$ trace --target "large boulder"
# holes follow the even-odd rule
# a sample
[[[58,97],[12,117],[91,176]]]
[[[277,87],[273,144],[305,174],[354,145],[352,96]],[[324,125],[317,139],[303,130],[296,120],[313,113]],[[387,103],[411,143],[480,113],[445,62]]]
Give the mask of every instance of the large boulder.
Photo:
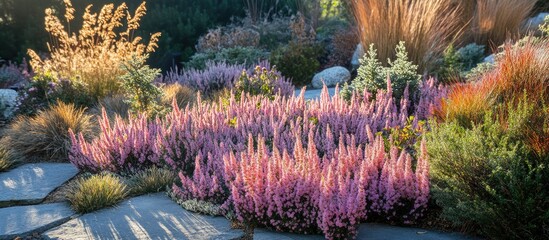
[[[488,56],[483,59],[483,62],[486,63],[495,64],[495,56],[496,55],[492,54]]]
[[[316,74],[313,78],[312,84],[313,88],[318,89],[322,88],[324,84],[328,87],[333,87],[338,84],[342,84],[348,81],[351,77],[351,73],[345,67],[337,66],[326,69],[321,72]]]
[[[543,24],[546,17],[549,16],[549,13],[545,12],[543,12],[527,20],[524,27],[526,31],[538,31],[540,26]]]
[[[356,48],[351,60],[351,64],[353,69],[358,69],[359,65],[360,67],[360,61],[358,61],[362,58],[365,53],[363,46],[359,43]]]
[[[10,89],[0,89],[0,119],[7,119],[11,118],[16,109],[18,93],[14,90]]]

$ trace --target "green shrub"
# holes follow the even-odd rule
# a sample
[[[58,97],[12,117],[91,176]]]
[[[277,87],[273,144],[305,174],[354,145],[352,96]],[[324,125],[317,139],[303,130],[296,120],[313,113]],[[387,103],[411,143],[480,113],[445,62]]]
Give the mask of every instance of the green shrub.
[[[91,140],[95,133],[91,116],[85,113],[84,109],[78,108],[71,104],[67,104],[60,102],[47,110],[40,111],[37,115],[32,117],[24,116],[17,117],[7,128],[4,132],[6,139],[6,147],[28,158],[36,158],[42,161],[66,161],[68,152],[70,145],[70,138],[67,130],[71,129],[76,133],[82,133],[86,140]]]
[[[31,115],[36,114],[40,110],[47,108],[51,103],[55,101],[54,96],[51,96],[54,91],[54,83],[58,81],[56,77],[54,77],[52,73],[48,72],[46,73],[38,74],[32,78],[28,87],[24,91],[20,92],[21,103],[17,111],[18,114]]]
[[[452,44],[444,52],[441,61],[441,66],[439,70],[439,78],[444,82],[449,82],[457,77],[459,79],[460,74],[463,68],[463,66],[460,61],[460,57],[458,52]]]
[[[417,74],[418,70],[418,66],[409,61],[407,52],[405,47],[404,42],[400,42],[396,49],[396,58],[394,61],[388,60],[389,65],[390,67],[386,69],[386,73],[385,75],[390,77],[392,85],[393,90],[393,94],[396,98],[401,99],[407,84],[409,86],[412,92],[415,90],[421,79],[421,75]],[[387,84],[383,84],[384,86]]]
[[[21,103],[18,109],[18,113],[28,115],[34,115],[40,110],[44,109],[60,101],[69,104],[73,104],[79,107],[89,107],[96,103],[96,99],[86,93],[84,83],[77,80],[71,80],[61,79],[51,72],[46,72],[44,73],[39,73],[33,77],[29,85],[20,95]]]
[[[215,62],[224,62],[232,65],[241,64],[246,64],[246,66],[252,66],[263,60],[269,59],[269,54],[264,50],[252,47],[232,47],[230,48],[226,48],[219,50],[208,50],[203,52],[197,53],[191,57],[189,61],[184,64],[186,68],[203,69],[206,67],[206,63],[210,61]]]
[[[457,51],[459,58],[463,68],[462,71],[468,71],[475,67],[478,63],[482,62],[484,58],[485,46],[483,45],[478,45],[474,43],[471,43],[461,48]]]
[[[445,51],[441,60],[441,66],[438,72],[439,74],[439,79],[444,82],[448,82],[455,79],[460,80],[465,77],[473,68],[476,68],[479,63],[483,61],[484,57],[485,47],[482,45],[478,45],[473,43],[465,46],[457,50],[453,46],[449,46]]]
[[[72,208],[79,213],[86,213],[91,212],[108,207],[113,206],[125,198],[127,194],[126,186],[120,178],[110,173],[103,173],[87,177],[81,178],[72,183],[68,193],[67,198],[70,202]]]
[[[343,30],[349,29],[351,27],[349,22],[345,19],[337,18],[328,18],[320,24],[318,28],[316,30],[318,39],[329,39],[334,37],[338,34]],[[358,36],[356,36],[356,40],[358,44]]]
[[[239,79],[236,81],[234,90],[236,99],[240,99],[241,95],[245,93],[252,95],[263,95],[268,97],[273,98],[276,93],[274,91],[273,82],[279,80],[280,76],[276,71],[276,69],[267,70],[266,68],[261,68],[260,66],[256,66],[253,73],[249,74],[247,71],[243,71]]]
[[[314,75],[319,69],[321,65],[319,59],[324,55],[324,50],[321,45],[314,43],[305,43],[291,42],[286,46],[281,46],[272,52],[270,62],[275,65],[282,74],[287,77],[290,78],[295,86],[304,86],[310,84]]]
[[[365,89],[375,95],[379,89],[386,89],[387,85],[387,77],[390,77],[391,81],[391,86],[393,90],[393,96],[398,99],[401,98],[407,85],[408,85],[412,93],[417,87],[421,79],[421,75],[417,74],[418,67],[409,61],[404,43],[400,41],[399,45],[395,49],[397,58],[394,61],[388,60],[389,67],[382,66],[382,63],[378,60],[377,53],[373,45],[370,45],[368,52],[360,61],[360,66],[357,71],[357,76],[350,85],[345,85],[342,91],[343,96],[348,99],[352,94],[354,92],[362,93]]]
[[[375,94],[378,88],[382,88],[382,83],[386,81],[387,76],[383,76],[385,70],[380,61],[378,60],[377,53],[372,43],[364,57],[359,60],[360,66],[357,70],[357,77],[352,81],[350,85],[346,83],[342,90],[342,96],[349,100],[354,91],[360,93],[366,89],[371,92]]]
[[[148,56],[142,56],[133,55],[131,59],[121,65],[121,68],[127,73],[120,77],[123,82],[123,86],[129,99],[132,113],[141,113],[146,112],[155,114],[158,110],[158,98],[162,95],[162,91],[154,84],[154,80],[159,76],[161,71],[158,69],[152,69],[147,65],[145,63]]]
[[[279,13],[274,15],[267,21],[261,21],[254,24],[249,21],[244,21],[244,25],[252,27],[260,33],[260,46],[271,51],[275,50],[280,46],[286,44],[292,40],[292,34],[288,29],[290,28],[291,22],[292,17],[288,14]]]
[[[161,168],[153,167],[135,174],[129,178],[128,183],[130,190],[130,194],[140,195],[148,193],[152,193],[159,192],[164,190],[168,187],[172,186],[174,182],[178,179],[177,174],[172,170]]]
[[[443,209],[443,216],[458,226],[472,226],[481,234],[492,239],[547,239],[549,235],[549,167],[549,157],[532,153],[520,133],[529,123],[527,119],[532,108],[520,108],[510,110],[508,120],[486,113],[484,123],[468,128],[461,125],[456,121],[434,125],[432,132],[427,135],[427,146],[430,157],[432,189],[432,193],[436,201]]]

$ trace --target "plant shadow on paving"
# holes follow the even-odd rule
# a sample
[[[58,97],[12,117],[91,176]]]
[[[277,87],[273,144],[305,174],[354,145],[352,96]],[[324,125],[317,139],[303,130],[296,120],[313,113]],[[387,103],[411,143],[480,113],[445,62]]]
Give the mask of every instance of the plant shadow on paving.
[[[141,197],[137,197],[124,202],[115,207],[98,211],[93,213],[83,215],[78,218],[74,219],[59,227],[45,233],[45,235],[53,239],[60,238],[76,238],[83,237],[95,239],[117,239],[126,238],[148,239],[154,237],[158,238],[193,239],[206,239],[217,238],[228,239],[241,237],[242,233],[236,230],[232,230],[229,223],[226,219],[218,217],[203,216],[185,211],[180,207],[169,199],[161,194],[155,194]]]

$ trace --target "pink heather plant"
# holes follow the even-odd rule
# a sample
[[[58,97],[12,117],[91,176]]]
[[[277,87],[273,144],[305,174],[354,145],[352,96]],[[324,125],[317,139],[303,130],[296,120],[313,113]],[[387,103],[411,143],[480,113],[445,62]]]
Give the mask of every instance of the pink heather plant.
[[[80,169],[87,171],[96,172],[104,170],[113,171],[132,171],[137,170],[154,165],[160,165],[161,155],[159,150],[158,139],[161,125],[157,122],[148,123],[147,116],[143,115],[133,118],[127,123],[118,116],[117,116],[113,125],[110,124],[109,119],[103,108],[102,116],[99,120],[101,131],[100,135],[90,143],[86,142],[81,133],[77,138],[71,129],[69,132],[71,138],[72,146],[69,152],[69,160]]]
[[[28,84],[32,75],[32,73],[29,69],[25,60],[23,62],[19,67],[17,64],[10,62],[5,62],[0,59],[0,89],[7,88],[21,88]]]
[[[194,199],[212,202],[215,204],[224,204],[228,198],[228,191],[224,191],[226,187],[223,181],[223,174],[219,171],[222,171],[218,161],[212,161],[214,160],[207,161],[200,155],[196,157],[194,173],[192,177],[188,177],[182,172],[179,173],[183,188],[176,185],[172,186],[172,190],[176,195],[177,197],[183,200],[189,200]],[[214,159],[210,154],[209,159]]]
[[[416,106],[416,119],[415,124],[420,119],[426,119],[434,114],[436,109],[440,109],[442,101],[448,94],[448,88],[442,85],[438,85],[436,79],[432,78],[422,82],[419,87],[419,91],[418,102]]]
[[[310,130],[307,141],[301,142],[300,134],[296,135],[295,147],[292,155],[286,151],[280,152],[275,145],[271,154],[265,143],[265,139],[258,137],[257,150],[250,138],[248,149],[237,157],[232,152],[224,158],[227,172],[234,173],[233,177],[228,179],[232,200],[237,217],[246,224],[265,226],[281,231],[313,233],[320,228],[328,239],[346,239],[354,237],[359,223],[367,218],[370,213],[388,218],[403,217],[412,220],[418,217],[426,206],[430,187],[423,180],[427,179],[428,173],[425,167],[425,147],[422,148],[415,173],[411,165],[411,156],[404,151],[399,152],[393,145],[390,155],[385,153],[383,138],[379,137],[365,147],[341,143],[336,147],[332,158],[319,156],[314,141],[314,131]],[[308,141],[308,148],[302,147]],[[354,143],[353,136],[349,143]],[[397,212],[405,215],[396,215]]]
[[[243,65],[231,65],[224,63],[207,62],[205,70],[185,69],[180,71],[177,69],[171,71],[166,74],[162,80],[162,82],[169,83],[173,83],[177,82],[181,84],[195,89],[201,92],[203,95],[208,96],[213,93],[221,90],[225,88],[232,88],[235,82],[246,67]]]
[[[227,172],[234,173],[234,180],[230,181],[230,185],[232,200],[238,219],[248,224],[273,227],[275,230],[305,233],[312,233],[317,232],[316,221],[318,210],[318,191],[320,179],[321,160],[317,154],[314,144],[310,144],[307,150],[303,149],[299,134],[295,142],[295,150],[291,157],[285,149],[282,153],[275,146],[271,155],[268,150],[264,139],[260,137],[257,141],[257,150],[254,150],[254,142],[249,140],[249,151],[241,153],[237,160],[232,152],[225,160]]]
[[[231,65],[226,63],[212,62],[207,62],[205,70],[185,69],[180,71],[176,69],[169,72],[161,79],[162,82],[169,83],[177,82],[183,85],[188,86],[197,90],[205,96],[209,96],[214,93],[221,90],[234,88],[235,83],[241,75],[243,70],[246,70],[252,73],[254,68],[246,69],[245,65]],[[294,92],[294,88],[290,80],[286,78],[278,71],[276,71],[278,78],[273,83],[274,92],[284,96],[291,96]],[[262,61],[257,65],[261,68],[266,68],[269,72],[272,68],[268,61]]]
[[[193,108],[180,109],[175,103],[172,111],[163,118],[148,122],[145,116],[131,117],[127,123],[118,118],[112,125],[104,113],[100,121],[102,133],[91,143],[71,133],[72,146],[69,159],[80,169],[95,172],[103,170],[124,171],[156,165],[167,165],[180,171],[181,184],[174,184],[173,192],[183,200],[196,199],[224,205],[224,209],[233,208],[240,220],[253,224],[268,226],[278,230],[309,233],[322,230],[327,238],[352,238],[359,223],[369,217],[411,221],[420,216],[427,203],[429,195],[428,166],[424,144],[416,161],[405,151],[389,144],[387,153],[384,139],[376,134],[384,129],[404,126],[412,112],[416,121],[425,120],[447,91],[437,86],[432,79],[421,85],[418,105],[413,106],[404,98],[397,107],[393,99],[391,90],[377,92],[375,100],[367,92],[348,101],[343,100],[338,94],[330,98],[325,87],[319,100],[305,101],[304,96],[294,97],[276,96],[273,101],[261,96],[244,96],[238,101],[231,97],[228,104],[221,101],[217,103],[199,101]]]

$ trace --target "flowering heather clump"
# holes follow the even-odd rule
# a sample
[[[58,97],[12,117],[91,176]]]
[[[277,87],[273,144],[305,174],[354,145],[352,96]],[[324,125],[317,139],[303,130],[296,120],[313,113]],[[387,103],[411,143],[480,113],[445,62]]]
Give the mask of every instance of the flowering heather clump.
[[[232,88],[235,82],[238,78],[245,67],[244,65],[230,65],[225,63],[211,62],[207,62],[205,70],[185,69],[180,71],[176,69],[169,72],[161,81],[168,83],[175,83],[177,82],[185,86],[188,86],[199,91],[203,96],[209,96],[212,94],[225,88]]]
[[[416,117],[420,119],[427,119],[432,116],[441,108],[442,100],[447,97],[448,93],[448,88],[442,85],[438,85],[437,80],[433,78],[431,78],[419,84],[419,96],[416,98],[419,98],[415,111]],[[402,101],[407,101],[405,97]],[[400,105],[405,105],[404,103]]]
[[[187,69],[179,71],[177,69],[170,72],[161,80],[164,82],[169,83],[173,83],[177,82],[183,85],[188,86],[199,91],[203,95],[209,97],[213,94],[221,90],[234,88],[236,84],[242,75],[243,71],[254,72],[255,67],[247,70],[245,65],[232,65],[225,63],[207,62],[205,70]],[[272,68],[268,61],[263,61],[258,64],[259,69],[264,69],[270,73],[272,73],[272,78],[269,86],[273,89],[274,93],[279,93],[284,96],[289,96],[293,94],[294,90],[289,80],[285,78],[282,74],[273,67]]]
[[[173,193],[179,198],[185,201],[190,200],[195,200],[206,201],[220,205],[225,203],[229,196],[229,192],[224,190],[226,186],[223,181],[222,162],[220,161],[216,161],[210,156],[207,161],[200,155],[196,157],[194,165],[194,172],[192,177],[185,176],[184,171],[179,173],[179,179],[180,177],[182,187],[178,187],[175,183],[172,189]]]
[[[111,124],[105,110],[103,110],[102,116],[99,120],[101,131],[100,135],[89,144],[80,133],[77,137],[70,128],[69,133],[72,144],[69,155],[69,160],[80,169],[93,172],[98,172],[102,170],[115,171],[122,171],[120,170],[133,171],[138,170],[153,165],[160,165],[157,140],[160,125],[155,123],[148,123],[146,115],[141,115],[132,119],[127,123],[117,115],[113,124]]]
[[[314,144],[309,144],[309,148],[305,153],[299,136],[296,137],[294,154],[290,155],[285,149],[282,153],[275,147],[271,156],[263,138],[259,138],[257,144],[257,151],[254,150],[254,143],[250,135],[248,151],[242,153],[238,160],[232,152],[225,160],[227,172],[235,175],[230,184],[232,199],[238,219],[249,224],[273,227],[276,231],[287,231],[305,233],[316,233],[316,220],[318,212],[318,191],[321,178],[320,172],[321,162],[317,154]]]
[[[393,99],[390,86],[387,92],[379,90],[374,101],[367,92],[362,96],[355,96],[348,102],[337,94],[331,98],[325,88],[320,99],[305,101],[304,96],[288,97],[277,95],[271,100],[263,96],[242,95],[239,101],[232,95],[227,102],[202,102],[199,97],[196,105],[182,110],[174,103],[173,110],[161,120],[146,122],[144,117],[130,117],[129,122],[118,120],[111,127],[105,115],[101,121],[103,133],[91,143],[72,135],[71,161],[79,168],[90,171],[122,171],[154,165],[165,164],[179,171],[180,183],[173,185],[173,194],[184,201],[192,200],[205,201],[220,205],[223,211],[234,211],[240,219],[254,225],[265,225],[280,230],[311,233],[322,230],[328,238],[352,238],[358,224],[368,216],[374,216],[409,221],[420,215],[427,202],[429,186],[427,176],[426,159],[422,157],[414,165],[412,157],[394,146],[386,154],[384,139],[374,134],[385,129],[406,126],[413,110],[410,101],[402,99],[399,108]],[[437,87],[432,80],[420,88],[428,98],[420,97],[414,119],[425,120],[429,111],[446,92],[435,95]]]
[[[163,159],[168,165],[192,171],[195,160],[199,153],[207,157],[209,153],[218,156],[224,155],[216,153],[223,150],[227,152],[244,150],[248,134],[255,136],[261,135],[278,148],[293,151],[295,132],[298,127],[304,127],[302,137],[306,137],[309,130],[314,129],[316,133],[314,139],[320,154],[331,154],[332,144],[338,141],[337,137],[341,134],[354,136],[357,144],[369,143],[370,135],[385,129],[405,125],[408,119],[409,101],[402,101],[400,111],[389,94],[381,91],[375,100],[370,100],[368,92],[364,97],[356,97],[349,102],[342,99],[337,95],[331,98],[325,90],[320,99],[306,102],[302,96],[288,98],[277,96],[272,101],[260,96],[249,97],[243,96],[243,100],[238,102],[233,97],[226,107],[223,103],[198,102],[196,107],[183,110],[176,106],[164,119],[147,123],[142,117],[130,118],[129,123],[118,119],[112,126],[105,115],[101,120],[102,134],[91,143],[81,141],[75,136],[73,143],[73,161],[79,167],[90,170],[98,170],[102,169],[119,170],[125,167],[125,159],[116,159],[121,156],[127,157],[127,154],[107,153],[111,151],[119,151],[122,143],[128,145],[126,151],[138,151],[138,149],[159,154],[151,159]],[[427,114],[424,110],[435,104],[421,98],[418,105],[415,119],[420,120]],[[432,84],[424,87],[422,91],[427,92],[436,85]],[[144,135],[132,141],[126,141],[130,136]],[[134,146],[130,148],[129,144],[137,144],[141,147]],[[439,97],[430,97],[435,101]],[[143,161],[151,160],[143,157]],[[102,155],[94,158],[93,155]]]
[[[29,70],[25,61],[19,66],[11,62],[2,65],[2,60],[0,60],[0,89],[16,87],[17,88],[23,87],[24,85],[28,83],[31,75]]]
[[[232,153],[224,158],[227,172],[234,173],[234,179],[229,180],[232,199],[238,219],[251,224],[271,227],[279,231],[287,231],[305,233],[311,233],[321,229],[328,239],[341,239],[352,238],[356,233],[358,224],[370,215],[377,215],[389,219],[398,217],[408,221],[417,218],[426,205],[429,195],[428,170],[424,148],[422,148],[415,172],[412,168],[411,156],[404,151],[400,152],[393,146],[390,154],[386,154],[383,139],[379,137],[373,139],[372,143],[356,147],[353,139],[345,145],[342,137],[339,146],[332,146],[335,150],[332,158],[320,157],[314,143],[314,132],[310,130],[307,148],[303,148],[304,143],[297,135],[293,155],[285,151],[281,153],[275,146],[271,154],[262,138],[258,139],[257,150],[254,150],[254,142],[250,139],[248,150],[237,157]]]

